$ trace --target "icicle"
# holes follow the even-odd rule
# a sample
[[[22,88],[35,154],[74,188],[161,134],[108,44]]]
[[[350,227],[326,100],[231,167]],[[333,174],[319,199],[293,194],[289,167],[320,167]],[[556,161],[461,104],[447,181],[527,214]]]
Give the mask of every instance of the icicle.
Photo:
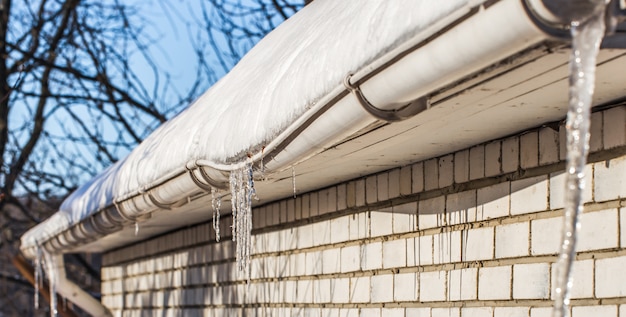
[[[562,244],[556,268],[555,299],[553,310],[553,317],[569,316],[569,309],[570,291],[572,286],[571,269],[576,256],[576,242],[579,225],[579,216],[582,211],[582,193],[584,186],[585,168],[589,146],[589,120],[591,104],[594,87],[596,59],[600,43],[604,33],[604,17],[605,5],[604,1],[597,1],[595,13],[585,21],[572,22],[571,29],[573,41],[570,62],[570,74],[569,107],[566,126],[567,136],[566,191]]]
[[[215,195],[219,191],[214,188],[211,188],[212,201],[213,217],[213,227],[215,231],[216,239],[217,242],[221,241],[220,240],[220,229],[219,225],[220,219],[221,197]]]
[[[244,168],[231,172],[230,177],[231,200],[233,220],[232,230],[233,232],[233,239],[236,243],[236,259],[238,270],[243,273],[249,283],[250,277],[250,256],[251,244],[252,214],[251,210],[252,204],[252,198],[256,196],[254,185],[253,171],[251,162]]]
[[[35,269],[34,267],[35,283],[34,302],[34,306],[35,310],[39,310],[39,295],[42,277],[42,250],[40,246],[37,246],[36,250]]]
[[[136,222],[134,224],[134,232],[135,236],[137,236],[139,232],[139,224],[140,223]]]
[[[46,251],[44,251],[43,256],[45,260],[46,269],[46,273],[48,280],[50,296],[50,317],[56,317],[58,312],[57,307],[58,309],[57,302],[57,278],[58,274],[55,261],[54,260],[54,256],[50,254]]]
[[[296,167],[292,166],[292,177],[293,195],[294,200],[296,197],[296,177],[295,168]]]

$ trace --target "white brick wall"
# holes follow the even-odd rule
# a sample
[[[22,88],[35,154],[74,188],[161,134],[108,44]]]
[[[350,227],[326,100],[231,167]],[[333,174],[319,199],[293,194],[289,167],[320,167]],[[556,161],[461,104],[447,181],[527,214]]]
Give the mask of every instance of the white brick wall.
[[[102,275],[102,301],[118,315],[133,316],[203,316],[242,315],[244,310],[250,316],[375,316],[379,317],[440,316],[539,317],[551,316],[555,268],[561,236],[565,176],[559,165],[563,163],[563,127],[558,132],[551,127],[540,128],[389,170],[261,206],[254,213],[254,226],[251,282],[248,286],[234,264],[234,245],[228,236],[230,221],[226,214],[221,225],[224,235],[220,243],[215,242],[210,223],[180,230],[105,254]],[[626,278],[621,273],[626,265],[626,203],[626,106],[593,113],[592,152],[599,161],[588,164],[585,170],[587,175],[577,259],[573,265],[572,316],[626,316]]]

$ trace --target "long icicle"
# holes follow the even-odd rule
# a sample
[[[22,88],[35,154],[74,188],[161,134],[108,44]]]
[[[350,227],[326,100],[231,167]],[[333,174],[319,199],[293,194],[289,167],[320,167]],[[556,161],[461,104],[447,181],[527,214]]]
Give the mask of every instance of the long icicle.
[[[238,270],[243,273],[249,283],[250,277],[250,261],[252,218],[252,214],[251,210],[252,204],[252,198],[256,196],[252,167],[251,162],[244,168],[231,172],[230,177],[231,200],[233,219],[233,239],[236,243],[236,259]]]
[[[218,192],[215,188],[211,188],[212,201],[213,217],[213,227],[215,232],[216,240],[218,243],[220,240],[220,226],[219,228],[220,218],[221,198],[220,196],[216,196],[217,191]]]
[[[36,255],[34,272],[35,278],[34,306],[35,310],[39,310],[39,295],[42,278],[42,248],[38,245],[36,249]]]
[[[580,226],[579,221],[579,216],[582,212],[582,193],[585,186],[585,168],[589,146],[589,121],[591,104],[594,88],[596,59],[600,43],[604,33],[604,12],[605,5],[603,1],[598,1],[596,12],[586,21],[572,22],[571,29],[573,41],[570,62],[570,74],[569,107],[566,126],[567,134],[566,191],[562,244],[556,268],[555,299],[553,310],[553,317],[569,316],[569,310],[570,292],[572,285],[571,269],[576,256],[576,248],[577,232]]]
[[[56,264],[54,260],[54,256],[50,254],[44,250],[43,252],[43,256],[45,260],[46,273],[48,280],[50,295],[50,317],[56,317],[58,313],[57,292],[57,280],[58,274]]]

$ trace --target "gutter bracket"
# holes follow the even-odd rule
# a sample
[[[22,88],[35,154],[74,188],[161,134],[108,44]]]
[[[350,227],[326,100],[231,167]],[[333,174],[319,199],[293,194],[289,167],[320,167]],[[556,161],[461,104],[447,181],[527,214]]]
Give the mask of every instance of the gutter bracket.
[[[394,110],[389,110],[381,109],[371,104],[365,97],[359,86],[352,84],[350,81],[352,74],[348,74],[344,79],[343,83],[346,89],[354,95],[362,108],[377,119],[388,122],[399,122],[408,119],[429,108],[428,101],[426,97],[419,98],[406,105]]]

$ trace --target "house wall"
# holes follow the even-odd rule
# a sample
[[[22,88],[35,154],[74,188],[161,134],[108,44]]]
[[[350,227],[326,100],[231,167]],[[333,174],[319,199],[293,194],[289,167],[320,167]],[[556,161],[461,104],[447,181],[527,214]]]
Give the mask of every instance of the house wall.
[[[236,268],[233,243],[228,236],[230,218],[222,217],[222,242],[215,242],[211,223],[201,224],[107,253],[103,256],[102,283],[103,303],[119,316],[368,316],[439,316],[542,317],[551,315],[554,268],[560,241],[564,188],[564,126],[555,123],[435,158],[255,208],[251,281],[248,285]],[[593,113],[590,163],[587,167],[587,186],[584,191],[585,208],[574,270],[572,316],[626,316],[626,246],[626,209],[622,208],[626,195],[626,107],[620,106]]]

